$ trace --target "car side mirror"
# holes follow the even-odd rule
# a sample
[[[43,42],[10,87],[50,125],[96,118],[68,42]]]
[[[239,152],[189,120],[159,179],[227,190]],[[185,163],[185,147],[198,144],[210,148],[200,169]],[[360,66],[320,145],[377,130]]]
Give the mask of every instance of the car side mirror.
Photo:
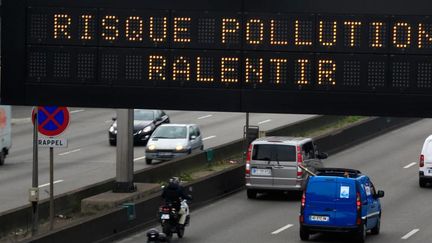
[[[383,198],[385,194],[384,191],[380,190],[379,189],[376,195],[376,198]]]
[[[317,156],[318,159],[327,159],[328,158],[328,154],[326,153],[321,153],[323,152],[317,154]]]

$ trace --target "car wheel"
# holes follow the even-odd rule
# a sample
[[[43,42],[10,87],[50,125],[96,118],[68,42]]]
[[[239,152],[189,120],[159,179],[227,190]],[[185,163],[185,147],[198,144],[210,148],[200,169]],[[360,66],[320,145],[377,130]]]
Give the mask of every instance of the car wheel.
[[[146,157],[146,164],[150,165],[151,163],[152,165],[152,159],[147,159]]]
[[[109,144],[112,146],[116,146],[116,141],[114,140],[109,140]]]
[[[364,222],[359,228],[357,232],[356,233],[355,242],[359,243],[363,243],[365,242],[367,230],[366,225]]]
[[[250,199],[256,199],[257,195],[257,191],[256,190],[248,189],[247,190],[247,197]]]
[[[5,161],[5,155],[4,151],[1,151],[0,154],[0,166],[4,165]]]
[[[302,226],[300,228],[300,239],[303,241],[308,241],[310,236],[310,235],[309,231]]]
[[[201,152],[202,150],[203,152],[204,148],[203,144],[200,148]]]
[[[371,233],[375,235],[378,235],[380,232],[380,222],[381,216],[379,216],[377,220],[377,223],[375,227],[371,229]]]
[[[423,179],[419,178],[419,186],[423,188],[424,187],[426,187],[426,181]]]

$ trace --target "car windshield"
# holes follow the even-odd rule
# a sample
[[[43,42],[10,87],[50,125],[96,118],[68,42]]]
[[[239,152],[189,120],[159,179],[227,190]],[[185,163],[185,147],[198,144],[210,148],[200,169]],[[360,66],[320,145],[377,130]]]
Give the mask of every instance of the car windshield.
[[[158,128],[157,128],[153,135],[153,138],[162,138],[175,139],[182,138],[182,139],[187,137],[187,131],[186,127],[182,126],[162,126]]]
[[[148,121],[153,120],[154,120],[154,112],[150,110],[134,110],[134,120]]]

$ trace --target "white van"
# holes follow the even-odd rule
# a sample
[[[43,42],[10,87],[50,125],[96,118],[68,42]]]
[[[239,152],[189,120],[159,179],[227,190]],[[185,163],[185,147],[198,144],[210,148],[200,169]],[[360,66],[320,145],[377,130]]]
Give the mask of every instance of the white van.
[[[9,106],[1,106],[0,104],[0,166],[4,164],[5,160],[5,158],[8,154],[11,146],[11,107]]]
[[[421,187],[425,187],[428,182],[432,182],[432,135],[429,135],[424,142],[421,152],[419,160],[419,186]]]

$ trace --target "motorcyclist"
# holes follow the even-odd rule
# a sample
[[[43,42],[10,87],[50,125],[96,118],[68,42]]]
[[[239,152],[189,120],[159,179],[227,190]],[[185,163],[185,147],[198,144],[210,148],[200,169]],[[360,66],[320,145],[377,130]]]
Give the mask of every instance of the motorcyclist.
[[[163,190],[162,197],[165,201],[166,204],[170,204],[174,207],[176,208],[179,213],[180,218],[179,221],[179,225],[184,227],[186,220],[186,219],[189,214],[189,208],[187,204],[184,200],[190,200],[192,199],[190,195],[186,194],[184,188],[180,185],[180,181],[178,177],[172,177],[169,181],[169,185],[165,186]]]

